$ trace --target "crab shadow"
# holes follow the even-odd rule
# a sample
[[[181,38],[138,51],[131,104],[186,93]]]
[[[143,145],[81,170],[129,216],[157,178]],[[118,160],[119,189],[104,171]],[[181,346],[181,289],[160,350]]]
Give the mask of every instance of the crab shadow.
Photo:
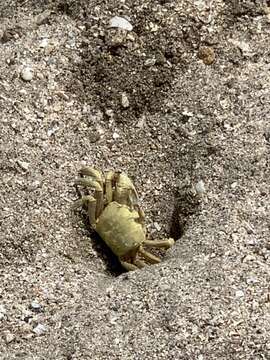
[[[180,211],[178,202],[175,199],[173,210],[171,217],[169,228],[169,236],[175,240],[176,241],[177,241],[183,236],[184,232],[184,228],[183,224],[180,224],[179,219],[179,215]]]
[[[171,219],[169,231],[170,236],[176,241],[182,237],[186,231],[192,218],[198,214],[200,210],[201,200],[196,193],[192,193],[190,190],[190,187],[184,187],[175,191],[174,198],[174,204]]]

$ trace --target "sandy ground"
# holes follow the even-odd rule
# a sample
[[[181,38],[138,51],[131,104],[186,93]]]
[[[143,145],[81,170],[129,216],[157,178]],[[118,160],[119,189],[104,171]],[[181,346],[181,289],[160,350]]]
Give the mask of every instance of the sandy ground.
[[[113,1],[18,1],[0,2],[0,111],[0,164],[1,168],[0,197],[1,252],[0,259],[0,359],[52,359],[57,360],[98,359],[225,359],[262,360],[270,358],[270,325],[269,160],[270,138],[269,71],[270,10],[268,1],[145,1],[139,0]],[[81,166],[87,164],[106,171],[112,169],[126,171],[136,185],[146,216],[149,239],[173,236],[176,242],[173,248],[162,254],[162,263],[129,273],[124,272],[114,256],[90,230],[85,214],[70,210],[79,195],[74,183]],[[127,19],[133,27],[131,31],[108,28],[109,21],[116,15]],[[204,197],[199,201],[194,201],[193,193],[198,183],[205,185]]]

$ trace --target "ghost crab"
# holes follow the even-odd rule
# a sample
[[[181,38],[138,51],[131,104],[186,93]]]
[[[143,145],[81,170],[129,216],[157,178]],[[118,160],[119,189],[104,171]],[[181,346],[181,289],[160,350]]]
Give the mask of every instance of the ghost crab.
[[[100,236],[118,258],[123,268],[129,271],[144,267],[146,264],[139,256],[151,264],[155,264],[161,261],[158,257],[145,250],[143,246],[150,247],[163,248],[167,249],[174,244],[174,240],[171,238],[160,240],[146,240],[145,218],[143,212],[140,207],[137,192],[130,178],[124,173],[110,171],[104,176],[100,171],[90,167],[83,167],[80,171],[81,177],[76,180],[75,184],[88,188],[94,191],[93,195],[85,195],[75,202],[74,209],[84,205],[87,209],[89,220],[92,227]]]

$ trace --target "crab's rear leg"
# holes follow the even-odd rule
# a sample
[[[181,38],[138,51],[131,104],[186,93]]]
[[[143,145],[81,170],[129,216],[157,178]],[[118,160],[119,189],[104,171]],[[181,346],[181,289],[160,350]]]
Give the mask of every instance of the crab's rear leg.
[[[89,195],[88,196],[84,196],[80,199],[75,202],[73,206],[74,210],[75,209],[81,206],[85,206],[89,209],[88,210],[89,221],[92,228],[95,229],[96,225],[96,215],[95,217],[96,211],[96,200],[93,196]]]
[[[104,205],[103,200],[103,190],[102,186],[98,182],[94,180],[90,177],[89,178],[85,177],[87,178],[80,178],[75,181],[75,184],[84,186],[89,187],[95,190],[96,206],[96,212],[95,217],[98,218],[103,210]]]
[[[151,247],[159,248],[163,248],[167,249],[171,247],[174,243],[174,240],[171,238],[167,239],[161,240],[144,240],[142,245],[148,246]],[[151,263],[153,264],[160,263],[160,258],[159,258],[147,251],[142,248],[144,247],[141,246],[139,249],[139,253],[147,260]]]
[[[139,268],[135,265],[125,261],[123,261],[119,259],[122,266],[125,270],[130,271],[138,270]]]
[[[138,251],[139,254],[152,264],[156,264],[161,262],[161,259],[157,257],[149,252],[143,249],[142,246],[141,246]]]
[[[146,264],[142,261],[138,259],[134,260],[133,263],[125,261],[120,258],[119,259],[119,260],[123,268],[128,271],[132,271],[137,270],[143,268]]]
[[[173,246],[175,242],[174,239],[170,238],[166,239],[160,240],[145,240],[143,241],[143,245],[151,247],[160,248],[168,249],[169,248]]]

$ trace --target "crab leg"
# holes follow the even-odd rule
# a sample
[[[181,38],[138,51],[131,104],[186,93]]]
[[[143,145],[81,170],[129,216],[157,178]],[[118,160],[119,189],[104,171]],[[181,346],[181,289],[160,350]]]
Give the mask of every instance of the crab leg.
[[[88,208],[88,213],[90,225],[95,229],[96,223],[96,219],[95,215],[96,211],[96,200],[93,196],[89,195],[88,196],[84,196],[80,199],[75,202],[73,206],[74,210],[75,209],[80,206],[87,206]]]
[[[138,251],[140,255],[141,255],[147,260],[151,263],[154,264],[159,263],[162,261],[159,258],[150,253],[146,251],[141,247],[140,247]]]
[[[139,205],[135,205],[137,206],[134,206],[135,210],[138,212],[139,216],[138,221],[142,224],[140,225],[144,226],[145,216],[144,212]]]
[[[81,168],[80,173],[82,175],[84,175],[92,178],[96,181],[102,185],[103,181],[102,175],[101,172],[93,168],[86,166],[85,166]]]
[[[138,267],[136,265],[129,263],[125,261],[120,260],[120,262],[122,266],[125,270],[130,271],[138,270]]]
[[[137,191],[133,185],[132,183],[132,188],[131,186],[128,190],[128,203],[129,201],[128,205],[132,207],[138,205],[138,195]]]
[[[80,178],[75,181],[75,184],[84,186],[89,187],[93,189],[95,189],[95,195],[97,204],[96,207],[96,217],[97,219],[100,215],[103,209],[103,191],[102,187],[99,183],[99,182],[92,180],[94,179],[88,178]]]
[[[115,173],[113,171],[109,171],[106,175],[105,180],[105,192],[106,200],[107,204],[113,201],[113,187],[112,182],[113,182],[115,177]]]
[[[167,238],[169,239],[159,240],[144,240],[143,245],[151,247],[162,248],[168,249],[169,248],[174,245],[175,241],[171,238]]]
[[[95,198],[89,195],[90,196],[86,196],[88,204],[88,215],[90,224],[94,230],[96,226],[96,210],[97,202]]]

